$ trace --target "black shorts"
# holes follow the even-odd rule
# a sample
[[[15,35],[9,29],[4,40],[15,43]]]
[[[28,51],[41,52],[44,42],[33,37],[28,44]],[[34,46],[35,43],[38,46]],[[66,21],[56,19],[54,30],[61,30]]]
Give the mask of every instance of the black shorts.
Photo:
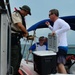
[[[66,63],[66,59],[67,51],[63,49],[65,48],[62,48],[58,47],[57,58],[57,64],[61,63],[64,64]]]
[[[64,48],[58,47],[58,49],[57,56],[61,56],[59,55],[66,57],[67,53],[67,50]]]

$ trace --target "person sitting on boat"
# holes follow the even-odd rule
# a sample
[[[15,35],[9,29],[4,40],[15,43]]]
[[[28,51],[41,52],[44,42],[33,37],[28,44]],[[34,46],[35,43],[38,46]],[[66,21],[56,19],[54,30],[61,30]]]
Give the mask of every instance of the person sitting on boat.
[[[39,42],[35,43],[29,48],[29,52],[36,51],[34,50],[39,51],[43,50],[41,51],[45,50],[48,50],[47,46],[48,45],[44,43],[44,37],[42,35],[39,39]]]

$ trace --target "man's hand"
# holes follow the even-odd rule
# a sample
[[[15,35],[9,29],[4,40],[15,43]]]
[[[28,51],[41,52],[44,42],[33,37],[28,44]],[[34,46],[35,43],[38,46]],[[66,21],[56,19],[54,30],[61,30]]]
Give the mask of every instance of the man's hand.
[[[45,23],[48,27],[50,24],[50,22],[46,21]]]
[[[57,33],[54,32],[52,32],[52,36],[53,36]]]
[[[27,37],[29,35],[27,31],[26,33],[23,34],[24,37]]]
[[[32,53],[32,50],[30,50],[29,53]]]

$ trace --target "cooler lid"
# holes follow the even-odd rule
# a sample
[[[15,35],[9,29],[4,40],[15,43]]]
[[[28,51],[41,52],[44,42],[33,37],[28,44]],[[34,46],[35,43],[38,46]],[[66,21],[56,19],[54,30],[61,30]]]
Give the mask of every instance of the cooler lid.
[[[57,39],[57,35],[52,36],[52,34],[50,32],[48,35],[48,50],[56,52],[58,52],[58,48]]]
[[[56,53],[52,51],[34,51],[33,54],[40,56],[45,56],[56,55]]]

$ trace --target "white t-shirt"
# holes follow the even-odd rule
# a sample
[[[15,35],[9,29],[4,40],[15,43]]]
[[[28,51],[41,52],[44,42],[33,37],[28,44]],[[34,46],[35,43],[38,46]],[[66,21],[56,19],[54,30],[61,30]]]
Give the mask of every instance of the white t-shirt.
[[[68,45],[67,42],[67,38],[66,33],[69,29],[70,31],[70,27],[68,23],[63,20],[59,18],[54,22],[53,28],[50,24],[49,27],[50,29],[56,33],[58,40],[58,46],[67,46]]]
[[[36,49],[38,51],[42,51],[46,50],[46,45],[39,46],[41,45],[37,44]]]

